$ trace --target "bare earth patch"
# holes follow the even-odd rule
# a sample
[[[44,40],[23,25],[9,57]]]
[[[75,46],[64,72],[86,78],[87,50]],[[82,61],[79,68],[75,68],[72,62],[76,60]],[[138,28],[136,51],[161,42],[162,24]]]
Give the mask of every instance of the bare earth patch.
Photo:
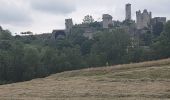
[[[150,62],[141,63],[137,64],[121,65],[104,68],[100,68],[86,69],[77,71],[73,71],[61,73],[49,76],[50,77],[40,79],[36,79],[31,81],[6,85],[0,85],[0,100],[170,100],[170,58],[165,60]]]

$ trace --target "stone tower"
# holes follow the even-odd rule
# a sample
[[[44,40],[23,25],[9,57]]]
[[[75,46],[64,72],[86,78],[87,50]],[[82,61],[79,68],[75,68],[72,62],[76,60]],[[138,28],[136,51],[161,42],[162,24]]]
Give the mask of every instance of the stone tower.
[[[152,13],[147,11],[146,9],[145,9],[142,14],[140,10],[136,12],[136,25],[137,29],[139,29],[150,28],[152,16]]]
[[[126,16],[125,20],[131,20],[131,4],[127,3],[129,4],[126,4],[125,11],[126,9]]]
[[[67,34],[71,33],[71,29],[73,28],[73,23],[72,19],[65,19],[65,31]]]
[[[103,14],[103,19],[102,17],[103,21],[103,28],[107,29],[112,26],[113,26],[112,16],[108,14]]]

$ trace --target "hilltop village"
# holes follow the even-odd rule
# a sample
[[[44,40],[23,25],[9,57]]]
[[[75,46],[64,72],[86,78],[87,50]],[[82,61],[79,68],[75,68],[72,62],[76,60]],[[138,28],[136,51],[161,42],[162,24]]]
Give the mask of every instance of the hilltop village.
[[[63,38],[67,36],[67,35],[72,33],[74,29],[81,29],[83,33],[84,36],[90,39],[92,39],[94,34],[100,31],[99,28],[103,30],[108,30],[110,31],[116,28],[119,28],[125,30],[132,36],[136,36],[139,34],[145,33],[149,31],[150,32],[154,34],[154,30],[155,30],[157,24],[165,24],[166,22],[166,17],[156,17],[152,18],[152,12],[148,12],[147,9],[136,11],[136,21],[132,19],[131,14],[131,4],[126,4],[125,7],[126,12],[125,16],[125,20],[122,22],[113,20],[113,18],[111,15],[107,14],[103,14],[101,22],[93,22],[93,24],[88,24],[84,23],[76,25],[73,24],[73,20],[71,18],[69,19],[65,19],[65,30],[53,30],[51,36],[51,33],[47,35],[49,36],[47,37],[54,39]],[[38,36],[44,37],[42,36],[44,35],[46,36],[47,34],[43,34],[42,34]],[[97,26],[96,28],[94,25],[94,24]],[[160,32],[163,30],[159,30]]]

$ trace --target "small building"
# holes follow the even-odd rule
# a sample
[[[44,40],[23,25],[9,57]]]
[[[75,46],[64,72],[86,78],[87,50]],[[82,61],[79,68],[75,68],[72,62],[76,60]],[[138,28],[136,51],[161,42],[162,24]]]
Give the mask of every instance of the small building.
[[[68,34],[70,34],[73,27],[73,23],[72,19],[65,19],[65,29],[61,30],[53,30],[52,33],[52,39],[61,39],[65,38]]]
[[[66,35],[65,30],[53,30],[52,35],[52,39],[55,39],[53,40],[58,39],[62,39],[66,37]]]

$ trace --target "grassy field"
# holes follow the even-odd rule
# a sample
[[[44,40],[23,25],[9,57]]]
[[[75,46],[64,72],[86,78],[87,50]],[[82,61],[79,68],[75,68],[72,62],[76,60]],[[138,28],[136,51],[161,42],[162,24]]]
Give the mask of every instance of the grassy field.
[[[107,67],[97,68],[86,69],[66,72],[61,73],[52,75],[46,78],[32,80],[27,82],[17,83],[6,85],[0,85],[0,100],[170,100],[170,59],[166,59],[164,60],[146,62],[133,64],[119,65]]]

